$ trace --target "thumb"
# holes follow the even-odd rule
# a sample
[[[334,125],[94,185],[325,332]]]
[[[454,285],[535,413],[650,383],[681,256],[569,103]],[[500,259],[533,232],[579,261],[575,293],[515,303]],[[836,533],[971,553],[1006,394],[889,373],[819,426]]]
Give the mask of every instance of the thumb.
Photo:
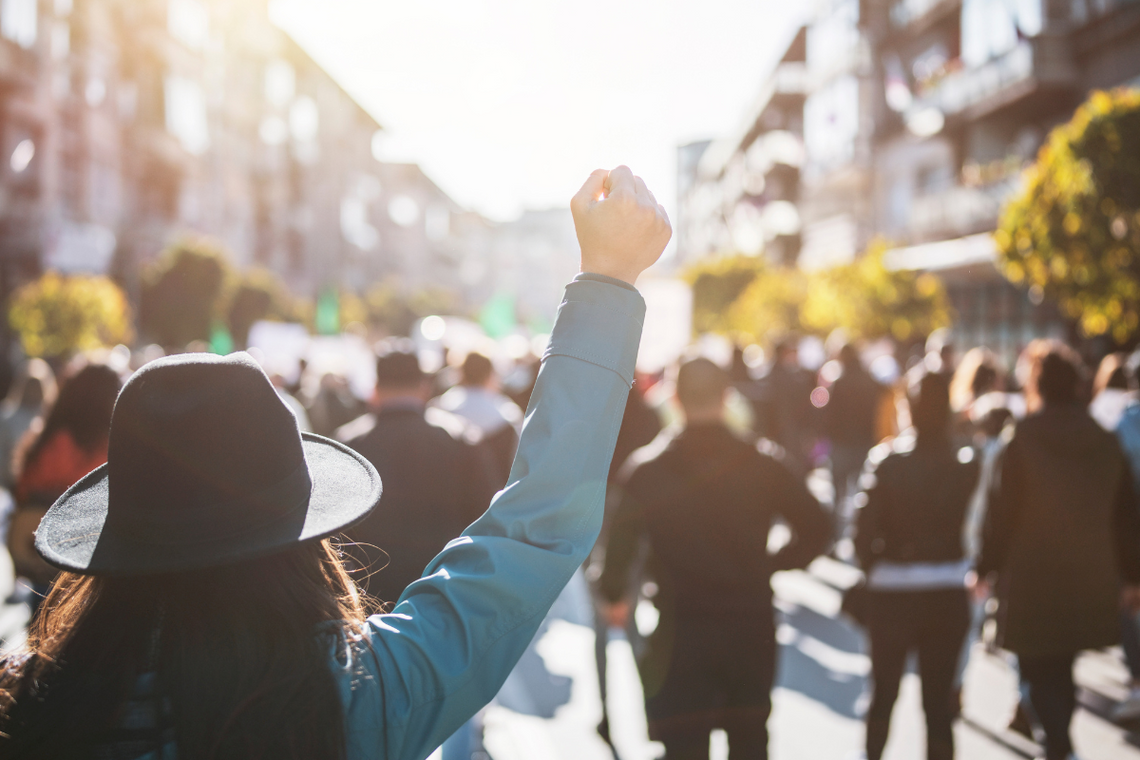
[[[605,192],[605,187],[610,171],[599,169],[592,172],[581,188],[571,201],[572,210],[580,210],[601,199]]]

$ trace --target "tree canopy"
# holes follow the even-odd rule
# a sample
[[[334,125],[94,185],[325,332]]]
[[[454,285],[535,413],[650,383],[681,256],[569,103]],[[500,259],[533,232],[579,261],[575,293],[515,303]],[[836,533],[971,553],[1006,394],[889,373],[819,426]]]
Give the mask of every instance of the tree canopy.
[[[811,272],[766,264],[763,259],[743,256],[727,256],[700,262],[689,269],[685,276],[694,287],[694,329],[698,332],[711,331],[731,334],[742,339],[761,342],[776,339],[788,333],[827,334],[840,327],[851,337],[873,339],[888,337],[901,341],[916,339],[951,323],[950,305],[942,284],[934,275],[888,269],[884,264],[885,244],[875,243],[853,263]]]
[[[1023,189],[1004,207],[995,237],[1002,271],[1011,282],[1028,286],[1036,295],[1054,297],[1067,315],[1078,321],[1086,335],[1095,336],[1109,334],[1120,343],[1130,339],[1140,326],[1140,89],[1122,89],[1111,92],[1095,92],[1076,112],[1070,122],[1053,130],[1035,161],[1024,173]]]
[[[219,245],[200,239],[183,239],[170,247],[145,271],[140,309],[140,329],[152,340],[166,347],[180,348],[195,340],[209,341],[218,322],[222,321],[226,288],[234,275],[226,253]]]
[[[36,280],[22,287],[13,295],[9,312],[9,322],[20,338],[25,354],[35,357],[66,357],[74,353],[130,341],[132,337],[130,309],[125,295],[117,285],[106,277],[66,276],[49,271]]]

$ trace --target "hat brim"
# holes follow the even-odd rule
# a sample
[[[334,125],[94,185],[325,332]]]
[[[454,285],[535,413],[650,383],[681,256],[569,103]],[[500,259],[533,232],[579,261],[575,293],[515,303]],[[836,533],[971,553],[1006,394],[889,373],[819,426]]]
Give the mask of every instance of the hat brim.
[[[343,444],[309,433],[300,434],[312,485],[308,506],[293,519],[278,521],[254,532],[233,536],[223,536],[189,545],[172,546],[129,539],[108,525],[109,483],[107,465],[102,465],[73,485],[45,514],[36,533],[35,548],[48,563],[63,570],[90,575],[141,575],[184,571],[226,565],[283,551],[296,544],[333,535],[364,518],[378,504],[383,484],[374,466],[360,454]]]

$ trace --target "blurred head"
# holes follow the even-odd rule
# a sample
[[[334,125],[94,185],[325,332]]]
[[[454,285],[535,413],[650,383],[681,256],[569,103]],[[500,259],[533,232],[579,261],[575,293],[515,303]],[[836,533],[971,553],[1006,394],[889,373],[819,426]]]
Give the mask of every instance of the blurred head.
[[[790,365],[798,365],[799,361],[798,352],[798,345],[796,341],[790,338],[785,338],[775,345],[774,350],[775,360],[777,364]]]
[[[928,372],[920,375],[911,383],[908,396],[911,418],[920,440],[931,440],[946,439],[951,415],[950,406],[949,381],[941,373]]]
[[[427,377],[420,366],[418,357],[410,341],[402,340],[384,343],[377,347],[376,380],[377,393],[381,399],[402,396],[412,396],[419,397],[426,394]]]
[[[1093,394],[1094,398],[1107,389],[1112,389],[1126,391],[1131,390],[1134,384],[1130,369],[1127,362],[1127,355],[1122,353],[1113,353],[1104,357],[1099,366],[1093,384]]]
[[[726,393],[730,385],[730,379],[727,372],[708,358],[696,358],[682,363],[678,369],[676,383],[676,396],[689,423],[720,420],[723,416]]]
[[[92,363],[80,363],[64,379],[57,398],[47,415],[41,431],[21,459],[24,464],[34,461],[46,444],[59,432],[67,432],[81,449],[91,452],[106,444],[109,435],[112,412],[122,384],[119,374],[104,364]]]
[[[845,370],[850,369],[862,368],[861,358],[858,350],[854,344],[846,343],[840,350],[838,356],[838,360]]]
[[[47,362],[38,358],[31,358],[21,367],[14,381],[7,400],[11,405],[34,409],[49,407],[54,403],[57,395],[57,387],[54,374]]]
[[[1026,369],[1026,394],[1029,409],[1036,411],[1044,407],[1074,404],[1080,402],[1080,388],[1084,366],[1079,356],[1068,346],[1058,341],[1042,339],[1032,342],[1023,353],[1021,360]]]
[[[461,384],[470,387],[485,387],[489,385],[494,374],[493,364],[489,358],[477,352],[471,352],[466,357],[461,368]]]
[[[995,357],[988,349],[977,347],[967,351],[954,374],[950,386],[952,408],[956,411],[961,411],[983,395],[997,389],[999,376]]]

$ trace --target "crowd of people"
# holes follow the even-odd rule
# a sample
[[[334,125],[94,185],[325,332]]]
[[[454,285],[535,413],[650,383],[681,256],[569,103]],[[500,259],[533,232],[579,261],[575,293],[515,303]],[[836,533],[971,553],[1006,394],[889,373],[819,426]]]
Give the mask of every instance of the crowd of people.
[[[730,367],[696,354],[656,377],[633,375],[643,305],[631,283],[663,248],[669,226],[641,181],[618,171],[593,176],[575,203],[585,273],[570,285],[545,359],[514,367],[473,351],[428,374],[410,341],[386,340],[376,346],[376,384],[369,398],[355,398],[343,377],[265,374],[250,356],[142,355],[130,361],[75,360],[55,373],[42,360],[27,361],[0,410],[0,476],[12,499],[6,542],[34,609],[27,653],[7,657],[0,675],[0,743],[9,757],[173,757],[277,757],[420,757],[442,744],[445,758],[471,758],[479,723],[466,723],[498,690],[567,580],[586,566],[596,604],[599,682],[605,700],[606,637],[620,630],[637,643],[650,735],[664,744],[667,760],[707,758],[711,730],[725,728],[733,758],[765,758],[778,654],[771,576],[828,554],[862,568],[864,581],[847,591],[843,608],[867,633],[874,685],[866,717],[866,759],[882,758],[908,654],[917,653],[930,760],[954,758],[953,723],[960,710],[963,662],[989,615],[997,622],[990,646],[1011,653],[1025,689],[1015,724],[1042,738],[1046,760],[1073,758],[1069,727],[1075,706],[1074,659],[1080,651],[1122,644],[1133,682],[1116,718],[1140,719],[1140,405],[1135,357],[1110,355],[1090,379],[1078,354],[1057,341],[1034,341],[1010,373],[984,348],[961,357],[944,339],[906,361],[866,362],[858,344],[847,343],[820,369],[804,369],[797,340],[779,342],[761,373],[736,356]],[[647,597],[660,613],[652,632],[639,629],[634,610]],[[530,379],[504,394],[500,377],[522,369]],[[302,635],[313,626],[333,632],[320,649]],[[820,472],[830,472],[831,494],[820,493]],[[319,702],[336,693],[342,710]],[[343,733],[322,730],[343,720]]]

